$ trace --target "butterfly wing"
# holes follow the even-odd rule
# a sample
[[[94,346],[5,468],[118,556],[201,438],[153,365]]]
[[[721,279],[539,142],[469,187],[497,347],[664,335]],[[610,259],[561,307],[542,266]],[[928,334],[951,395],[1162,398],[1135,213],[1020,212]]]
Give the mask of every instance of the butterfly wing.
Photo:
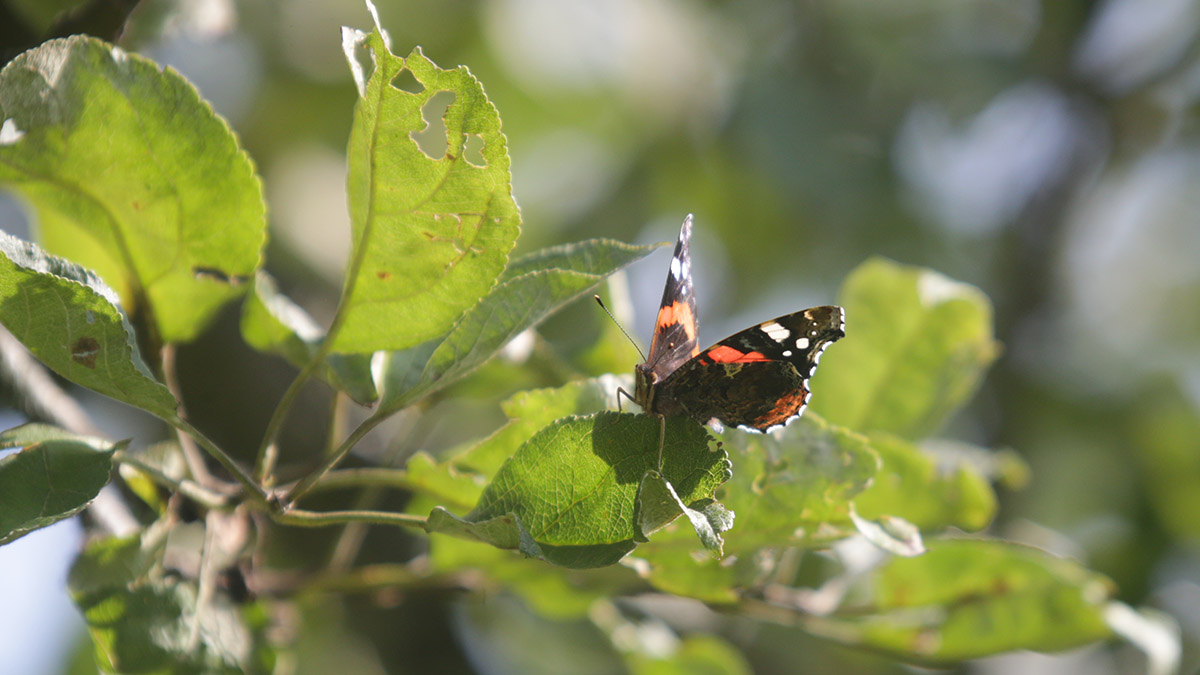
[[[807,380],[814,374],[821,355],[828,345],[844,336],[844,311],[837,306],[821,306],[772,319],[740,332],[704,350],[681,366],[662,384],[657,398],[665,404],[668,400],[683,413],[702,423],[715,419],[725,425],[765,431],[788,422],[801,415],[810,397]]]
[[[685,362],[699,354],[695,297],[691,274],[689,246],[692,229],[692,216],[690,213],[684,220],[673,255],[654,331],[646,364],[656,376],[656,381],[661,381]]]

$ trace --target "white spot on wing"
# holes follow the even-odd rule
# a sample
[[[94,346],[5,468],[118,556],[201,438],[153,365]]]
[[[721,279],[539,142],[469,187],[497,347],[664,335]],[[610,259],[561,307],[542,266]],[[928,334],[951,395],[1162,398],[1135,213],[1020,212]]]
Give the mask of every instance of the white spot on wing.
[[[795,344],[797,349],[803,350],[808,348],[810,343],[809,339],[806,337],[802,337],[797,339]]]
[[[769,336],[773,340],[777,342],[781,342],[790,336],[790,330],[773,321],[770,321],[760,324],[759,328]]]
[[[792,352],[790,350],[786,350],[782,352],[782,354],[785,358],[788,357],[792,356]]]
[[[682,279],[682,267],[679,258],[673,258],[671,262],[670,269],[672,276],[677,280]]]
[[[9,118],[4,121],[0,128],[0,146],[5,146],[14,144],[24,136],[25,132],[19,129],[13,119]]]

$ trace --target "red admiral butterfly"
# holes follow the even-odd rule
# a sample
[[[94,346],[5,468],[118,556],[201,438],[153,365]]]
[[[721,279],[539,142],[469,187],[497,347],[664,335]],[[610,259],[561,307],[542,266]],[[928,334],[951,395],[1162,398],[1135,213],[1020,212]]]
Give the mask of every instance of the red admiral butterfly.
[[[673,256],[647,360],[636,367],[634,396],[620,390],[647,413],[661,417],[685,415],[703,424],[736,426],[763,433],[801,416],[809,399],[808,378],[814,374],[823,349],[844,336],[844,310],[837,306],[820,306],[772,319],[737,333],[704,350],[699,349],[695,301],[689,253],[692,219],[690,213],[683,223]]]

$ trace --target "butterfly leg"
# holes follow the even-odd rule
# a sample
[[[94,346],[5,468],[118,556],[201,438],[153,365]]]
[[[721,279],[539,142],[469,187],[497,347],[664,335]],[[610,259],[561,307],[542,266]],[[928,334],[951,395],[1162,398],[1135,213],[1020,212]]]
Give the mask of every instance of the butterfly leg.
[[[623,412],[621,401],[621,396],[623,395],[632,402],[636,402],[633,396],[628,392],[621,387],[618,387],[617,392],[617,397],[618,411]]]
[[[660,476],[662,472],[662,461],[665,438],[665,416],[660,415],[658,418],[660,422],[660,431],[658,449],[658,457],[657,468]]]

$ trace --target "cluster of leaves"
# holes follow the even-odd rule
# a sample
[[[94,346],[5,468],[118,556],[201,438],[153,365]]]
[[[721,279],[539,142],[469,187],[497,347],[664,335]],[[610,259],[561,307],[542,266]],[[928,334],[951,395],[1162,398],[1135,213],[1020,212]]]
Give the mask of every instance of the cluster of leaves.
[[[118,465],[121,479],[157,516],[134,534],[93,538],[70,574],[71,590],[91,629],[99,665],[113,671],[253,671],[270,667],[263,608],[215,582],[217,572],[248,561],[250,521],[271,527],[344,525],[359,522],[423,529],[432,539],[429,566],[351,570],[325,587],[482,570],[489,585],[505,589],[547,616],[580,616],[609,597],[648,586],[912,660],[944,663],[1014,649],[1059,649],[1106,638],[1110,583],[1072,562],[987,537],[922,539],[950,529],[980,531],[997,507],[991,481],[1021,468],[984,451],[936,452],[922,445],[971,394],[996,352],[988,300],[978,291],[930,272],[874,259],[853,272],[842,290],[850,337],[832,349],[814,382],[815,407],[804,419],[769,437],[731,431],[719,439],[686,419],[670,420],[659,467],[657,420],[609,410],[620,379],[608,376],[517,394],[502,405],[510,421],[491,435],[441,458],[415,452],[402,467],[337,469],[354,445],[381,421],[471,373],[517,336],[655,248],[595,239],[508,259],[519,233],[519,213],[511,194],[508,155],[497,112],[467,69],[442,70],[417,51],[397,58],[378,24],[370,34],[347,29],[343,41],[360,92],[347,154],[353,250],[338,309],[328,330],[321,330],[262,270],[265,212],[259,178],[228,127],[178,74],[98,40],[80,37],[48,42],[10,62],[0,75],[0,183],[22,195],[37,215],[41,246],[0,234],[0,321],[44,364],[67,380],[149,412],[180,431],[180,442],[141,447],[42,425],[26,425],[0,435],[0,446],[24,448],[0,461],[0,544],[79,512],[92,502]],[[189,424],[171,388],[162,353],[199,335],[221,307],[240,298],[245,342],[301,369],[270,423],[251,471]],[[293,484],[275,486],[275,465],[288,457],[274,442],[297,392],[311,376],[374,411],[315,469]],[[401,487],[413,495],[404,512],[303,510],[297,503],[313,490]],[[686,640],[671,658],[626,649],[630,667],[651,670],[662,663],[743,665],[726,644]],[[422,109],[440,91],[455,95],[445,114],[446,154],[430,158],[413,139],[428,126]],[[796,572],[800,555],[833,550],[818,589]],[[839,545],[864,538],[895,555],[865,564]],[[237,483],[213,477],[186,452],[194,442]],[[207,514],[195,523],[180,521],[175,495]],[[392,86],[403,71],[421,84],[417,93]]]

